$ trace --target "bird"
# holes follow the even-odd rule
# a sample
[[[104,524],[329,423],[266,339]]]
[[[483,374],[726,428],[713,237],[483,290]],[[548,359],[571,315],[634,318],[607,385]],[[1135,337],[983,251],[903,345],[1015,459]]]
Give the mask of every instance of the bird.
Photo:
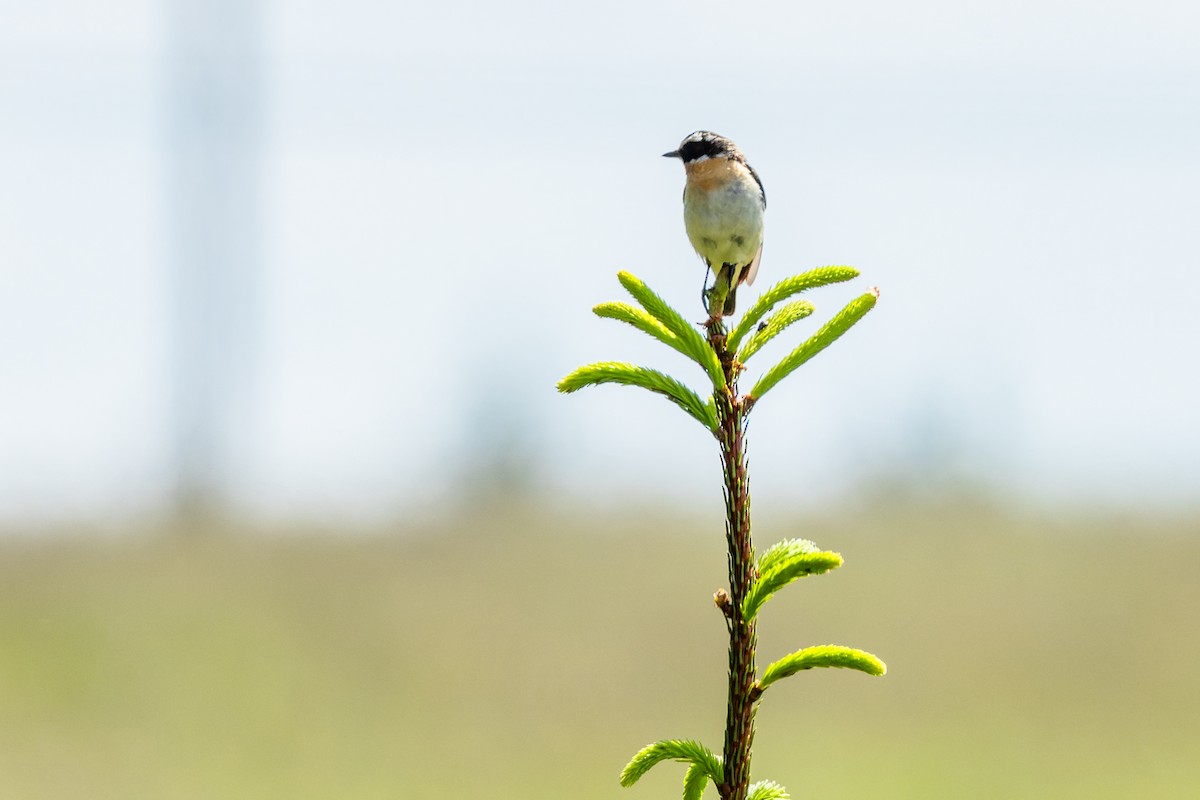
[[[761,261],[766,197],[762,181],[732,139],[704,130],[689,134],[675,151],[664,153],[663,157],[680,159],[684,165],[686,177],[683,199],[685,228],[690,242],[697,253],[717,276],[712,288],[704,291],[705,304],[712,318],[732,315],[736,309],[736,292],[739,285],[753,283]]]

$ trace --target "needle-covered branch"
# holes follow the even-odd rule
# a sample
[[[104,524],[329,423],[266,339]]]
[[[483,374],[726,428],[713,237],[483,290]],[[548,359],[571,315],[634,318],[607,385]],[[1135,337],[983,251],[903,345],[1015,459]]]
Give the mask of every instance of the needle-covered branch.
[[[680,338],[649,312],[625,303],[607,302],[593,307],[593,313],[602,318],[614,319],[628,324],[668,345],[705,369],[711,380],[710,363],[711,348],[704,348],[707,353],[701,351],[698,358],[695,343],[688,338]]]
[[[787,356],[763,375],[751,390],[749,396],[756,401],[792,372],[837,340],[875,306],[879,295],[877,290],[872,290],[856,298],[815,334],[796,348]]]
[[[857,670],[873,676],[883,676],[886,671],[886,665],[874,655],[861,650],[835,645],[821,645],[807,648],[794,652],[771,664],[764,671],[763,676],[757,684],[760,692],[775,682],[801,671],[816,668],[845,668]]]
[[[751,785],[747,796],[747,800],[789,800],[790,796],[782,786],[772,781],[767,780],[757,782]]]
[[[813,288],[840,282],[851,280],[859,275],[858,270],[848,266],[826,266],[784,279],[762,294],[729,335],[728,344],[729,349],[736,352],[741,342],[755,327],[761,319],[769,313],[774,306],[790,297]]]
[[[794,301],[776,310],[765,323],[761,323],[756,330],[746,341],[738,352],[738,360],[743,363],[747,361],[763,346],[793,323],[807,317],[813,313],[814,309],[813,305],[806,301]]]
[[[711,431],[716,430],[715,412],[711,403],[706,403],[694,391],[675,379],[655,370],[620,362],[599,362],[578,368],[559,381],[557,388],[561,393],[570,393],[589,386],[611,383],[640,387],[668,398]]]
[[[618,275],[618,279],[622,285],[647,311],[678,339],[680,345],[670,344],[690,357],[703,367],[708,374],[715,388],[719,389],[725,385],[725,377],[717,356],[702,335],[674,309],[655,293],[640,279],[630,273],[622,271]]]
[[[760,557],[758,565],[759,576],[743,599],[742,610],[745,620],[753,619],[764,604],[780,589],[801,577],[827,572],[843,565],[843,560],[839,553],[818,550],[815,544],[806,540],[786,540],[775,545]]]
[[[711,779],[707,771],[698,764],[693,763],[684,776],[683,800],[702,800],[707,784]]]
[[[699,742],[692,740],[661,740],[645,747],[634,756],[621,773],[620,784],[626,787],[631,786],[652,768],[662,761],[673,760],[691,764],[692,768],[701,770],[705,776],[719,786],[723,780],[723,767],[721,758]]]
[[[599,304],[593,308],[593,313],[602,318],[607,318],[625,322],[692,358],[692,355],[684,344],[658,320],[647,312],[626,303],[608,302]]]

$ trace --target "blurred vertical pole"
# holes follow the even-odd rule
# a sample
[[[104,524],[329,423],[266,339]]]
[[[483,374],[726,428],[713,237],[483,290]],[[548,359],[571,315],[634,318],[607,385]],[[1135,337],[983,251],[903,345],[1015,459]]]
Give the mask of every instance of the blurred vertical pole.
[[[260,116],[261,104],[260,8],[257,0],[167,0],[168,219],[172,294],[173,484],[175,510],[188,519],[221,512],[227,502],[231,477],[239,460],[238,421],[246,419],[254,350],[260,260],[259,225]]]

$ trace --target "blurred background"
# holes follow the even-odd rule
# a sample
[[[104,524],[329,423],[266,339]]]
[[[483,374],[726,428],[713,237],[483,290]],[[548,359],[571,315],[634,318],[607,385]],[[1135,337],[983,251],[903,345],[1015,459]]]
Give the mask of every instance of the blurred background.
[[[801,535],[845,554],[848,568],[775,599],[760,632],[764,660],[826,640],[866,648],[889,662],[889,676],[801,675],[770,693],[761,713],[755,776],[780,780],[799,797],[1195,797],[1200,790],[1200,631],[1200,447],[1197,292],[1200,288],[1200,10],[1168,0],[1129,4],[785,3],[454,3],[0,0],[0,798],[184,797],[668,796],[683,770],[662,766],[631,791],[616,787],[617,771],[644,742],[671,735],[721,743],[725,634],[709,598],[725,580],[719,476],[714,445],[676,408],[644,394],[606,387],[563,398],[553,384],[577,364],[609,359],[646,363],[701,385],[702,373],[646,337],[588,313],[594,303],[625,298],[614,273],[627,268],[697,319],[703,272],[683,233],[680,164],[658,157],[700,127],[735,138],[763,178],[770,203],[763,269],[741,306],[778,279],[823,264],[853,264],[863,278],[814,293],[814,326],[872,284],[883,300],[855,330],[763,400],[750,435],[758,541]],[[800,332],[759,355],[764,370]]]

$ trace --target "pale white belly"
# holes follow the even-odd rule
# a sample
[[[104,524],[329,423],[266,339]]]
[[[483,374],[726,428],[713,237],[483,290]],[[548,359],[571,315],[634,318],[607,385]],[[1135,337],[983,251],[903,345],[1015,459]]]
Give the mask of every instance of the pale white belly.
[[[685,226],[690,241],[695,250],[715,268],[725,263],[745,265],[754,260],[761,246],[763,235],[763,209],[756,186],[751,190],[744,183],[734,182],[723,189],[702,193],[686,191],[684,203]]]

